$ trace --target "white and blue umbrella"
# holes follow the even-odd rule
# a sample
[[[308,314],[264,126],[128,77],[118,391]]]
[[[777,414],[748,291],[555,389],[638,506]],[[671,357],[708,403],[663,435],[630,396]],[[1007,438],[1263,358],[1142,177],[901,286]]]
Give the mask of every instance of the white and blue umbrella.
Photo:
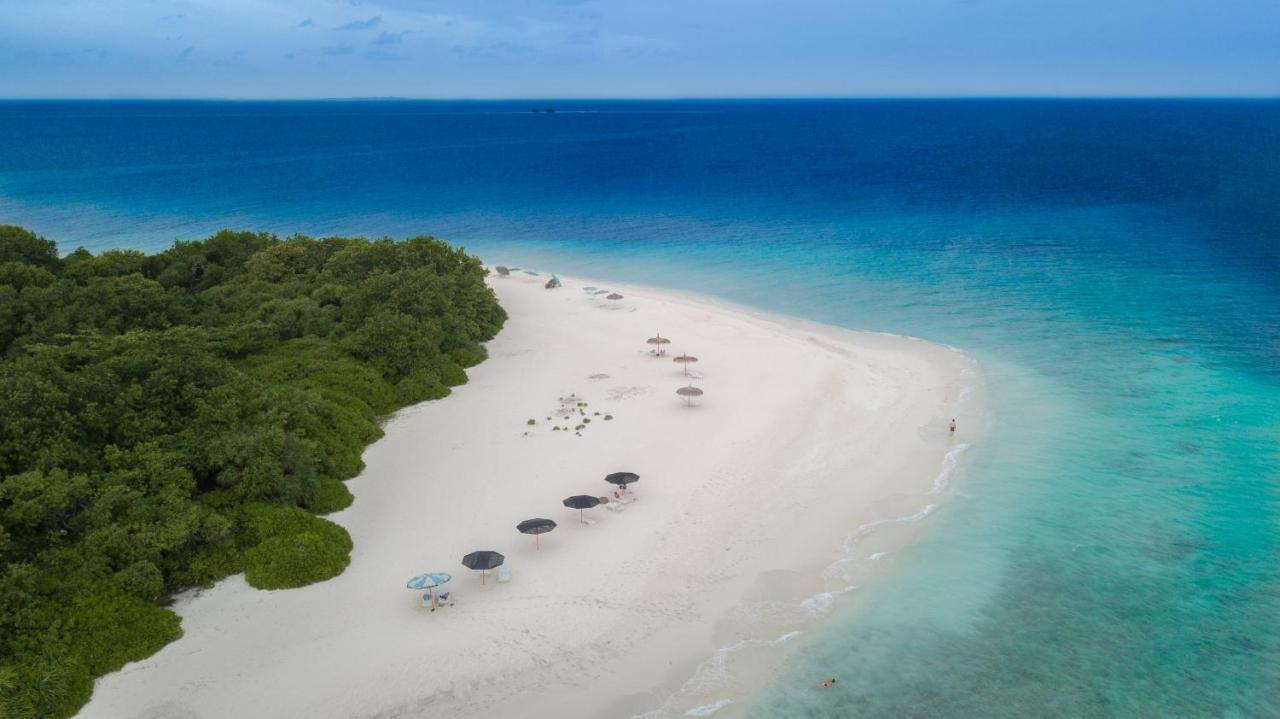
[[[416,590],[431,589],[448,582],[452,579],[451,575],[447,573],[423,573],[412,578],[406,584],[407,588]]]

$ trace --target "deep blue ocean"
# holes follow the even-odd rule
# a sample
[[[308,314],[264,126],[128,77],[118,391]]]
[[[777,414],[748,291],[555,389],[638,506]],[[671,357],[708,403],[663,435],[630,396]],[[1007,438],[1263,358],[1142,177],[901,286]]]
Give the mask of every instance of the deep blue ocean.
[[[228,227],[290,234],[437,235],[496,262],[702,292],[775,312],[851,327],[912,335],[959,347],[979,360],[992,389],[992,430],[965,454],[946,501],[888,578],[858,591],[820,627],[788,645],[784,675],[724,712],[758,717],[1280,717],[1280,101],[977,101],[555,102],[556,114],[529,112],[552,103],[313,102],[249,103],[151,102],[0,103],[0,222],[24,225],[70,249],[124,247],[152,250]],[[813,691],[818,676],[839,676],[837,688]]]

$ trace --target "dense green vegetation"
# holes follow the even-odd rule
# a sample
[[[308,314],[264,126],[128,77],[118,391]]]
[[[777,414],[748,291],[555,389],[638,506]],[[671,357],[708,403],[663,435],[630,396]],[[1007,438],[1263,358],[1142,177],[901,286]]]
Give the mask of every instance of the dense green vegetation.
[[[173,592],[244,571],[249,584],[265,589],[294,587],[335,576],[347,566],[352,541],[344,529],[318,516],[346,507],[352,498],[342,481],[360,472],[362,449],[381,434],[375,419],[404,405],[445,396],[485,354],[480,343],[494,336],[505,320],[476,259],[429,237],[391,240],[278,238],[263,234],[223,232],[202,242],[181,242],[151,257],[131,250],[58,255],[55,244],[18,227],[0,227],[0,716],[59,717],[72,715],[91,694],[93,677],[149,655],[181,634],[178,617],[162,605]]]

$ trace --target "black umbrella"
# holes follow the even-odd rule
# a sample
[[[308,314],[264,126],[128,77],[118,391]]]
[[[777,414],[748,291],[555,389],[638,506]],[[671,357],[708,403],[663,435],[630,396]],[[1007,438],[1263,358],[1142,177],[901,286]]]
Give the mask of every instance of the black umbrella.
[[[639,475],[631,472],[616,472],[606,476],[604,481],[621,486],[622,492],[625,492],[628,484],[639,481]]]
[[[605,481],[612,484],[621,485],[624,489],[629,484],[639,480],[639,475],[629,472],[616,472],[606,476]]]
[[[517,525],[517,529],[522,533],[535,535],[535,544],[536,548],[540,549],[540,542],[539,535],[553,530],[558,525],[553,520],[542,518],[535,518],[522,521]]]
[[[481,550],[470,553],[463,557],[462,561],[462,565],[473,570],[481,570],[482,584],[484,583],[485,571],[494,569],[504,563],[505,559],[503,555],[495,551],[489,550]]]
[[[600,502],[598,497],[586,495],[576,495],[562,500],[565,507],[580,509],[580,522],[583,521],[583,510],[596,507]]]

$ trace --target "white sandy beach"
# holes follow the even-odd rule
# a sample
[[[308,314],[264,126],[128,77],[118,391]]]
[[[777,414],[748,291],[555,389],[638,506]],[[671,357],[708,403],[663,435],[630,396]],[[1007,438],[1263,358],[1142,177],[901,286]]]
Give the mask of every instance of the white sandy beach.
[[[386,436],[366,451],[367,470],[349,483],[356,502],[331,518],[349,529],[355,544],[351,565],[342,576],[306,588],[272,592],[253,590],[239,576],[178,599],[185,635],[154,656],[101,679],[81,716],[86,718],[361,717],[680,716],[693,707],[734,698],[742,684],[685,685],[701,664],[738,639],[780,636],[813,604],[812,596],[855,580],[838,572],[849,534],[880,519],[910,516],[939,501],[935,485],[946,454],[967,439],[978,419],[962,414],[957,438],[945,429],[973,375],[971,360],[951,349],[906,338],[849,332],[753,314],[664,292],[607,285],[625,296],[616,302],[583,291],[584,282],[565,278],[563,288],[544,291],[541,278],[519,274],[491,280],[511,320],[489,347],[490,355],[449,398],[405,409],[387,423]],[[625,511],[589,510],[590,527],[560,503],[567,495],[609,495],[605,474],[625,470],[642,476]],[[456,604],[430,613],[403,583],[421,571],[449,571]],[[510,584],[486,583],[458,561],[477,548],[502,551],[514,575]],[[552,431],[555,409],[572,392],[588,403],[583,435]],[[670,356],[684,352],[699,356],[694,383],[707,393],[689,408],[674,392],[687,381]],[[534,538],[515,532],[519,520],[547,516],[560,524],[535,550]],[[745,601],[794,608],[763,621],[739,611]],[[674,339],[667,357],[653,357],[643,341],[657,332]],[[896,547],[860,545],[861,555]]]

